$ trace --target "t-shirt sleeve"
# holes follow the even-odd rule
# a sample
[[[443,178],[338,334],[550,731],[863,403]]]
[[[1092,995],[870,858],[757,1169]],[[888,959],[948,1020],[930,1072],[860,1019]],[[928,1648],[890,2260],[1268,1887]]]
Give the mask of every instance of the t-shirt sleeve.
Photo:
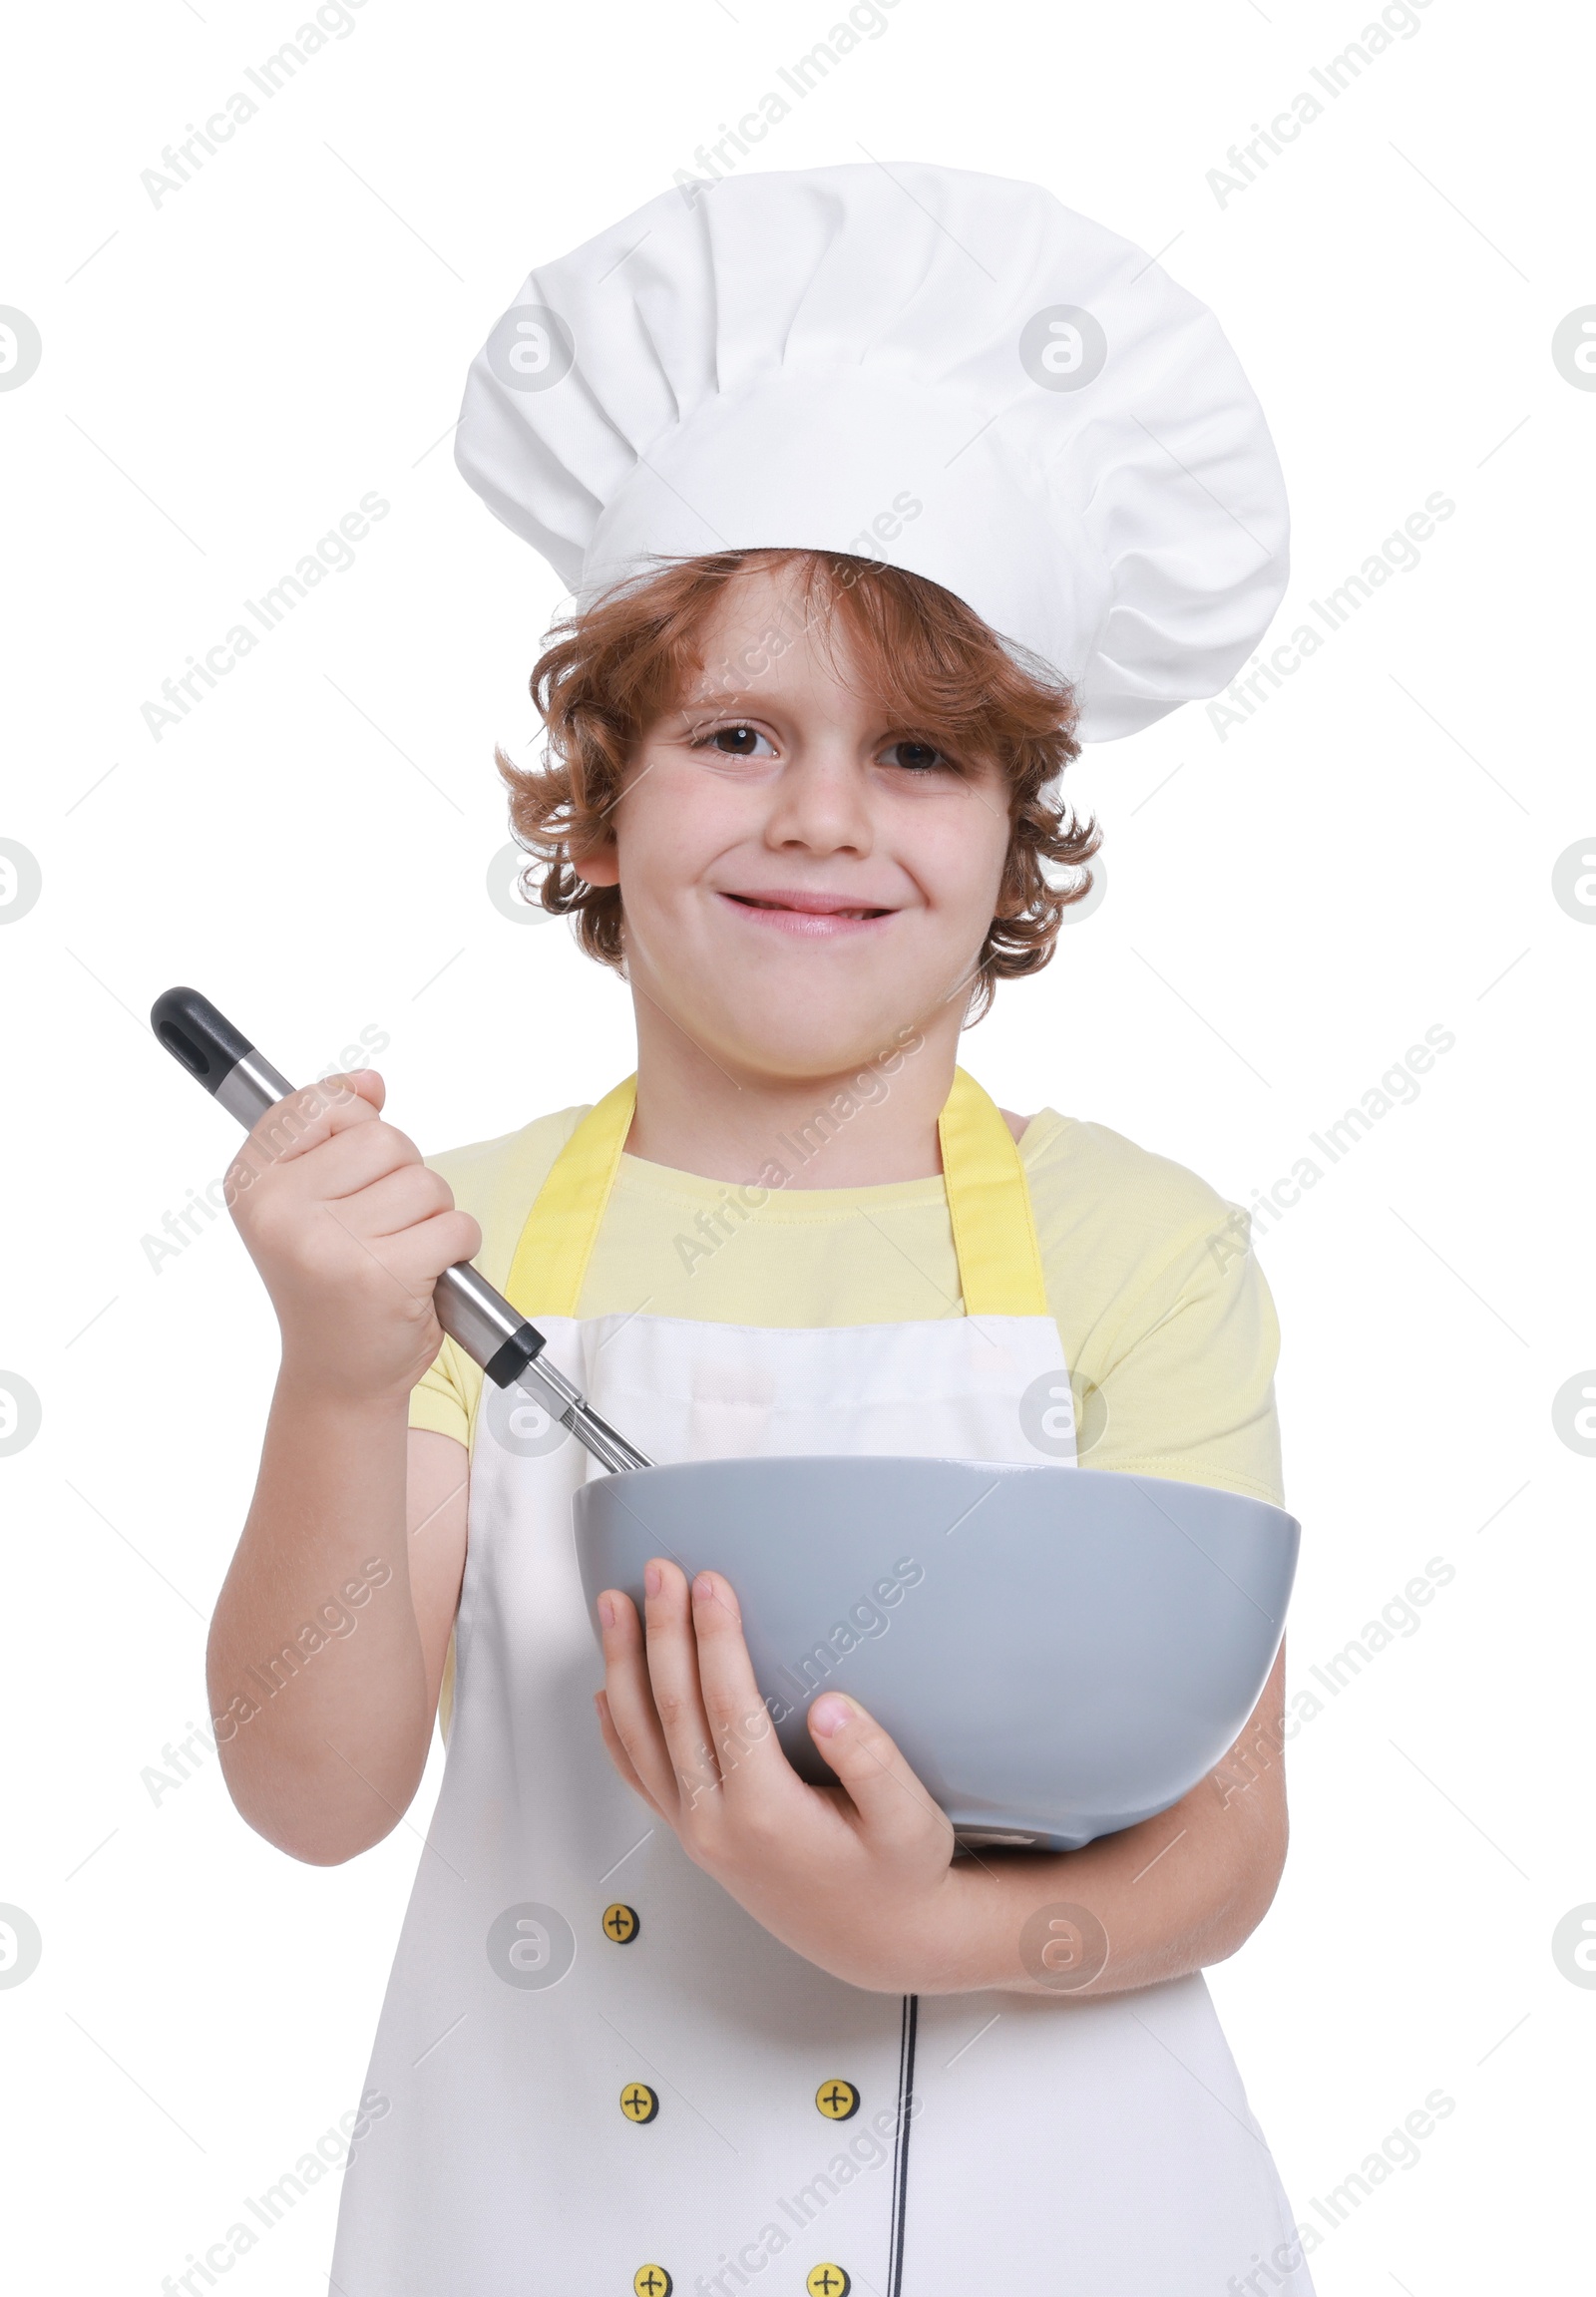
[[[1044,1268],[1073,1380],[1079,1464],[1207,1484],[1284,1504],[1280,1433],[1273,1385],[1281,1338],[1274,1303],[1251,1244],[1248,1217],[1195,1174],[1100,1127],[1065,1122],[1032,1182]]]
[[[579,1107],[536,1120],[516,1133],[427,1156],[422,1161],[449,1182],[456,1206],[478,1219],[483,1242],[474,1264],[495,1288],[504,1291],[525,1218],[558,1154],[587,1109]],[[410,1392],[408,1426],[442,1432],[470,1448],[475,1415],[485,1374],[453,1339],[445,1336],[434,1360]]]
[[[463,1444],[469,1444],[471,1404],[463,1367],[464,1360],[456,1342],[446,1335],[437,1356],[410,1393],[408,1423],[411,1428],[432,1430],[453,1437]]]
[[[1280,1343],[1278,1321],[1266,1279],[1246,1239],[1244,1213],[1237,1227],[1211,1227],[1185,1240],[1141,1297],[1096,1370],[1101,1432],[1081,1463],[1218,1486],[1283,1505],[1281,1446],[1273,1383]],[[1092,1435],[1093,1399],[1086,1398],[1084,1434]],[[1222,1205],[1220,1220],[1236,1210]]]
[[[434,1360],[410,1392],[408,1426],[441,1432],[469,1446],[472,1408],[482,1375],[453,1339],[445,1335]],[[457,1208],[472,1212],[484,1229],[484,1257],[488,1246],[488,1193],[483,1188],[484,1174],[481,1150],[466,1149],[423,1158],[423,1162],[449,1182]],[[510,1143],[494,1143],[493,1147],[508,1148]]]

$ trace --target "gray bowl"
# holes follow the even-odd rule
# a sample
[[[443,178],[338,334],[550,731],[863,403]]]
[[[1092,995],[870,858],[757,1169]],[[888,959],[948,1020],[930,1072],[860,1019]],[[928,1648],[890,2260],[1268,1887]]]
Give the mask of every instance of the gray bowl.
[[[1282,1636],[1299,1546],[1299,1523],[1267,1502],[1186,1482],[1079,1468],[886,1456],[717,1459],[596,1477],[574,1499],[579,1563],[590,1608],[604,1587],[626,1590],[641,1609],[643,1564],[654,1555],[722,1573],[738,1594],[757,1683],[794,1768],[812,1784],[834,1783],[805,1726],[808,1704],[827,1687],[849,1692],[889,1730],[965,1841],[1068,1850],[1169,1807],[1215,1766],[1242,1730],[1266,1682]]]

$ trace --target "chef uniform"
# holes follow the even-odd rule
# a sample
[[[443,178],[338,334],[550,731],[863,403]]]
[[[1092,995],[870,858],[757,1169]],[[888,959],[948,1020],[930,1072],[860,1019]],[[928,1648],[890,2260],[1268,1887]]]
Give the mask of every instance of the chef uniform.
[[[914,2297],[1033,2290],[1087,2297],[1196,2297],[1291,2241],[1292,2221],[1200,1975],[1095,2001],[995,1994],[900,2000],[836,1981],[776,1940],[692,1862],[608,1764],[591,1707],[603,1676],[571,1536],[571,1494],[596,1464],[529,1401],[491,1391],[478,1412],[448,1763],[379,2026],[365,2096],[380,2104],[348,2169],[331,2285],[344,2297],[595,2297],[606,2292],[887,2292]],[[1021,1164],[1002,1116],[961,1071],[939,1127],[965,1316],[819,1331],[574,1312],[634,1106],[629,1079],[582,1121],[536,1199],[517,1249],[506,1294],[545,1331],[556,1363],[655,1460],[803,1453],[912,1453],[1034,1463],[1018,1401],[1047,1372],[1068,1408],[1068,1369],[1047,1304]],[[1276,2285],[1307,2297],[1301,2270]]]
[[[488,1388],[477,1413],[448,1762],[379,2023],[329,2284],[342,2297],[699,2297],[706,2291],[874,2297],[1205,2297],[1270,2260],[1261,2288],[1312,2297],[1283,2193],[1199,1975],[1103,1999],[995,1993],[907,2000],[853,1989],[780,1944],[693,1862],[608,1764],[591,1705],[603,1670],[579,1579],[570,1500],[595,1463],[525,1397]],[[472,370],[458,459],[489,502],[588,594],[652,552],[803,544],[893,559],[961,592],[1008,638],[1075,676],[1101,739],[1225,681],[1266,623],[1283,583],[1284,503],[1262,419],[1212,319],[1135,251],[1030,188],[940,169],[835,169],[734,181],[693,201],[672,191],[532,280]],[[504,1291],[548,1336],[550,1358],[656,1462],[754,1455],[901,1453],[1034,1463],[1019,1399],[1047,1374],[1067,1415],[1070,1371],[1047,1300],[1022,1163],[1000,1113],[960,1070],[938,1126],[964,1315],[818,1331],[580,1312],[585,1275],[633,1115],[630,1079],[579,1123],[529,1210]],[[1096,382],[1058,394],[1017,347],[1034,313],[1063,311],[1062,358],[1099,359]],[[893,538],[857,539],[896,492],[921,506]],[[1054,472],[1029,399],[1056,415]],[[1129,436],[1136,411],[1169,447]]]

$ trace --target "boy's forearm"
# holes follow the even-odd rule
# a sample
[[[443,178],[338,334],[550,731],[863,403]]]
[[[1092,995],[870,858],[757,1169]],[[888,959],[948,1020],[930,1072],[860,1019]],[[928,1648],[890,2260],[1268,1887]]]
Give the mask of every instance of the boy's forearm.
[[[1081,1999],[1156,1984],[1211,1965],[1235,1952],[1266,1913],[1278,1883],[1287,1843],[1283,1793],[1259,1785],[1244,1812],[1223,1806],[1210,1779],[1162,1816],[1072,1852],[1045,1859],[1017,1854],[955,1870],[968,1898],[959,1965],[927,1991],[985,1990]]]
[[[1169,1811],[1074,1851],[1051,1857],[999,1852],[958,1862],[948,1879],[959,1894],[958,1918],[946,1928],[952,1951],[921,1992],[985,1990],[1081,1999],[1156,1984],[1208,1966],[1235,1953],[1269,1909],[1283,1869],[1289,1835],[1283,1764],[1284,1656],[1282,1652],[1238,1748]]]
[[[233,1801],[252,1826],[288,1853],[315,1863],[337,1863],[386,1835],[411,1800],[424,1765],[430,1733],[422,1647],[411,1598],[406,1537],[406,1398],[351,1402],[298,1383],[285,1365],[273,1398],[253,1501],[213,1618],[207,1654],[207,1680],[221,1764]]]

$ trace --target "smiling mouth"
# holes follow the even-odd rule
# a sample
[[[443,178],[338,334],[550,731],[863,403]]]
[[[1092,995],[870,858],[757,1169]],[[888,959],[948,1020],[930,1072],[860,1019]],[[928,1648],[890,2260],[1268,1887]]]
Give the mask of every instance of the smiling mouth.
[[[889,908],[849,904],[844,897],[799,893],[743,894],[726,892],[723,897],[740,908],[782,917],[800,918],[820,924],[827,922],[866,922],[896,914]]]

